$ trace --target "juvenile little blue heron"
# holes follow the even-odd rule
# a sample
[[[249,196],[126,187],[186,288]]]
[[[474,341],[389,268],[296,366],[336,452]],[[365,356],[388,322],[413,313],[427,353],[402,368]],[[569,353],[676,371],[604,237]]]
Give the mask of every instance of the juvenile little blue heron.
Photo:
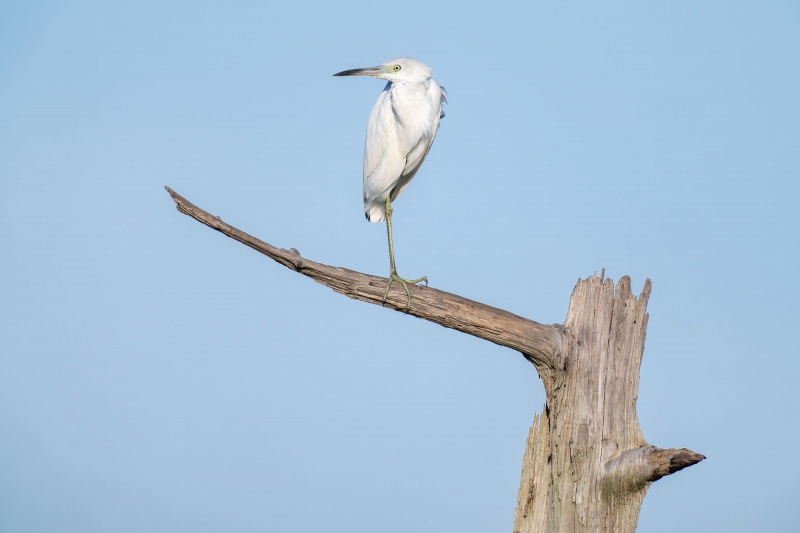
[[[397,57],[379,66],[346,70],[338,73],[333,76],[353,76],[366,75],[387,80],[387,84],[374,105],[368,122],[363,164],[364,190],[364,209],[367,220],[374,223],[386,219],[390,260],[390,274],[383,300],[385,304],[391,284],[396,280],[403,286],[407,295],[407,310],[410,309],[411,295],[407,283],[415,284],[423,281],[427,284],[426,275],[416,279],[401,278],[397,273],[394,257],[391,220],[392,211],[391,202],[396,199],[409,183],[419,169],[432,145],[441,119],[444,115],[442,104],[446,102],[446,92],[431,76],[432,69],[418,60],[408,57]]]

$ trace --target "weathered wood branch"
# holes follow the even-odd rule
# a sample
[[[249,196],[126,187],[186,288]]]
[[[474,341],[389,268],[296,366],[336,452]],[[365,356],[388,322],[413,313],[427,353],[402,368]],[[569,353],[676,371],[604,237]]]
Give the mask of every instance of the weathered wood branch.
[[[410,286],[413,295],[410,314],[522,352],[536,367],[545,387],[547,402],[541,415],[535,415],[526,446],[514,523],[514,533],[595,532],[633,533],[645,492],[652,482],[703,460],[704,456],[686,449],[660,449],[645,442],[635,410],[648,316],[646,308],[652,286],[648,279],[640,296],[632,295],[629,277],[623,276],[616,285],[601,275],[579,280],[573,291],[564,325],[546,325],[430,287]],[[303,259],[297,250],[277,248],[239,230],[187,201],[168,187],[168,191],[181,212],[270,257],[281,264],[351,298],[406,312],[406,293],[396,284],[384,305],[382,299],[388,279]]]
[[[499,309],[430,287],[409,285],[412,295],[412,303],[408,314],[520,351],[545,373],[549,367],[550,359],[563,335],[556,326],[542,324]],[[405,312],[407,299],[405,292],[399,284],[393,284],[385,304],[383,296],[388,279],[351,270],[315,262],[305,258],[294,248],[288,250],[276,247],[250,235],[224,222],[220,217],[212,215],[188,201],[169,187],[165,187],[175,202],[179,211],[275,260],[288,268],[311,278],[315,281],[351,298]]]
[[[626,451],[604,464],[605,475],[602,481],[605,496],[643,489],[647,484],[699,462],[704,459],[702,455],[684,448],[680,449],[661,449],[651,445],[648,445]]]

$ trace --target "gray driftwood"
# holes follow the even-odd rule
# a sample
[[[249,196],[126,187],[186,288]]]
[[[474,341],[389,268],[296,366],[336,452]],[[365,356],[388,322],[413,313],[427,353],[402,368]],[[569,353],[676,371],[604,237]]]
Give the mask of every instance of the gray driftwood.
[[[704,456],[686,449],[661,449],[645,442],[636,413],[640,367],[648,317],[646,307],[652,286],[648,278],[639,297],[633,296],[627,275],[615,284],[601,275],[579,280],[572,294],[565,324],[546,325],[430,287],[410,286],[413,299],[407,313],[519,351],[534,365],[544,384],[547,399],[543,413],[535,415],[526,444],[513,529],[514,533],[597,532],[634,532],[644,494],[652,482],[703,460]],[[226,223],[194,205],[167,187],[179,211],[270,257],[281,264],[351,298],[406,312],[406,293],[395,283],[384,305],[382,301],[387,279],[304,259],[297,250],[277,248]]]

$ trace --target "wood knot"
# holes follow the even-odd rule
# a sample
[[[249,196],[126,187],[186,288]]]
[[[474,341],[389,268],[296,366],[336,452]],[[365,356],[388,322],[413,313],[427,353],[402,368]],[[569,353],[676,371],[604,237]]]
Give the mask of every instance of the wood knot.
[[[291,248],[287,253],[291,256],[291,260],[296,269],[301,269],[304,265],[302,258],[299,251],[295,248]]]

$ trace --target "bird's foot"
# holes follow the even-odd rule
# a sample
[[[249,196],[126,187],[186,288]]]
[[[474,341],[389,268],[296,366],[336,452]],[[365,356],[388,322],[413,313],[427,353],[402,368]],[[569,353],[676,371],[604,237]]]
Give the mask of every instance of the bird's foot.
[[[420,282],[424,281],[426,286],[428,285],[427,275],[413,280],[400,277],[394,270],[390,274],[388,283],[383,298],[384,305],[388,296],[389,290],[393,282],[396,281],[402,285],[407,295],[407,303],[406,312],[410,311],[410,305],[412,297],[408,285],[409,283],[414,285]]]

